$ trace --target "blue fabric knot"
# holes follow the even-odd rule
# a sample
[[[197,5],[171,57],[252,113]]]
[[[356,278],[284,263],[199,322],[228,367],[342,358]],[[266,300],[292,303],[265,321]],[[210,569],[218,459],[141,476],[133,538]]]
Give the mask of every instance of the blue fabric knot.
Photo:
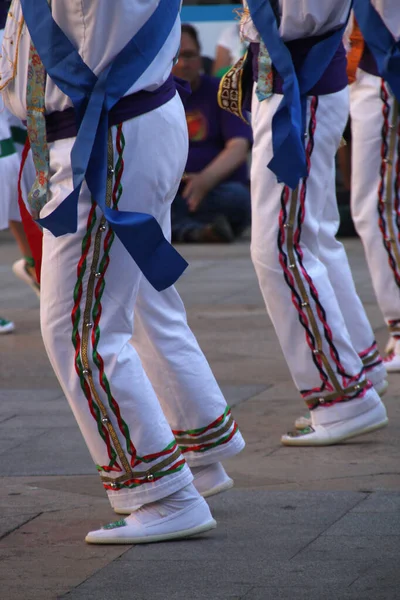
[[[378,13],[368,0],[354,0],[354,13],[366,43],[371,51],[376,61],[379,73],[384,80],[388,83],[396,99],[400,102],[400,41],[396,41]]]
[[[269,0],[248,0],[248,7],[254,24],[271,57],[273,65],[283,79],[283,98],[272,120],[273,157],[268,166],[276,175],[279,182],[283,182],[292,189],[296,188],[301,178],[307,177],[307,167],[304,143],[304,136],[307,104],[306,99],[307,93],[320,79],[332,59],[340,44],[344,31],[344,26],[334,32],[311,48],[299,72],[296,73],[290,52],[279,34],[276,18]]]
[[[47,72],[56,85],[71,99],[76,113],[78,132],[71,154],[74,190],[50,215],[38,220],[39,224],[48,229],[56,236],[76,232],[78,200],[83,181],[86,180],[90,192],[114,231],[151,284],[159,291],[168,287],[176,281],[187,266],[186,262],[165,238],[160,226],[153,216],[145,213],[118,211],[106,206],[108,115],[110,109],[119,101],[146,70],[156,57],[165,43],[178,17],[180,9],[180,0],[161,0],[151,17],[108,67],[97,77],[84,62],[67,37],[53,19],[47,0],[21,0],[23,15],[33,42]]]

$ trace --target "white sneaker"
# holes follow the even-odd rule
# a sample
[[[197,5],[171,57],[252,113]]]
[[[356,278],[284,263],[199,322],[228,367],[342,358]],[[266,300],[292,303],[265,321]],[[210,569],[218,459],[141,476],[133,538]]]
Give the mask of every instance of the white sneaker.
[[[299,430],[306,429],[307,427],[311,427],[312,423],[310,413],[307,414],[307,415],[300,417],[295,420],[295,428]],[[374,385],[374,389],[378,394],[381,398],[385,394],[389,385],[388,380],[384,379]]]
[[[125,519],[120,520],[105,526],[98,530],[89,532],[85,539],[86,543],[99,544],[134,544],[158,542],[191,537],[215,528],[217,523],[212,517],[208,506],[204,499],[198,496],[192,484],[185,488],[157,502],[145,505]]]
[[[15,330],[15,326],[13,322],[7,320],[0,317],[0,334],[4,334],[13,332]]]
[[[234,484],[233,480],[228,475],[220,462],[205,466],[191,468],[194,477],[193,484],[200,495],[204,498],[220,493],[232,488]],[[115,513],[123,515],[130,514],[138,509],[142,505],[138,505],[127,508],[114,508]]]
[[[388,422],[386,410],[378,395],[373,390],[369,390],[364,398],[338,403],[331,407],[319,407],[313,410],[311,416],[311,425],[301,430],[294,430],[282,436],[281,441],[283,445],[292,446],[323,446],[335,444],[344,440],[374,431],[385,426]]]
[[[38,297],[40,298],[40,286],[35,279],[31,274],[27,268],[26,261],[22,258],[13,263],[12,268],[13,271],[16,276],[17,277],[29,285]]]

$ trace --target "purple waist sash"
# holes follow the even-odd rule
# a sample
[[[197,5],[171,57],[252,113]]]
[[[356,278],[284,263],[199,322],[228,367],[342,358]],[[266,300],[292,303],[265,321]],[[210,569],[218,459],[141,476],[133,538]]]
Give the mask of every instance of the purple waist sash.
[[[314,96],[330,94],[340,91],[348,85],[346,70],[346,53],[343,44],[341,43],[327,68],[318,82],[312,89],[307,92],[307,95]],[[293,62],[296,72],[300,70],[309,50],[318,42],[327,36],[315,36],[286,42],[287,47],[291,53]],[[253,77],[254,81],[258,82],[258,64],[259,44],[251,43]],[[276,70],[272,65],[273,73],[273,93],[282,94],[283,80]]]
[[[141,91],[121,98],[111,110],[109,114],[109,127],[114,126],[131,119],[156,109],[166,103],[174,97],[177,90],[182,98],[190,94],[188,87],[185,83],[171,75],[159,88],[154,91]],[[77,136],[77,128],[74,108],[70,107],[62,111],[56,111],[46,115],[46,121],[47,141],[50,142]]]
[[[368,73],[375,76],[380,77],[378,70],[377,64],[373,55],[367,44],[364,44],[364,49],[359,64],[359,68]]]

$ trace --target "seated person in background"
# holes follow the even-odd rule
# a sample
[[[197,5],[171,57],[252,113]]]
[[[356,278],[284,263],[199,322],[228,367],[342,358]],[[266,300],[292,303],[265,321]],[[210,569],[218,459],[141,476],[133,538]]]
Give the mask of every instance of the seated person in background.
[[[173,70],[174,74],[191,83],[192,93],[185,104],[185,109],[189,133],[189,151],[187,164],[180,188],[172,206],[172,240],[178,242],[232,242],[250,223],[250,195],[248,181],[247,156],[252,140],[251,128],[238,118],[219,108],[217,98],[219,81],[212,77],[202,74],[200,46],[196,30],[190,25],[184,24],[182,28],[181,45],[179,59]]]

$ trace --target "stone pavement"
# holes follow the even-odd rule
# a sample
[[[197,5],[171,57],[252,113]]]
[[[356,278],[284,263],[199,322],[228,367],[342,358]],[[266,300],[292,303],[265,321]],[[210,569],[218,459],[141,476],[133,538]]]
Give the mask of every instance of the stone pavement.
[[[178,285],[188,310],[189,321],[217,376],[248,443],[243,454],[225,463],[237,486],[232,492],[209,499],[219,528],[203,537],[182,542],[141,546],[89,547],[82,541],[87,531],[114,519],[76,424],[49,365],[40,336],[38,302],[32,291],[12,276],[10,264],[19,256],[9,234],[0,232],[0,314],[16,321],[17,333],[0,337],[0,508],[0,599],[5,600],[117,600],[304,600],[395,600],[400,598],[400,400],[398,390],[400,376],[391,376],[386,401],[391,423],[387,429],[335,447],[294,449],[282,447],[278,440],[304,408],[296,393],[263,305],[249,257],[248,242],[225,247],[179,247],[192,266]],[[354,270],[357,287],[367,309],[381,348],[386,340],[386,332],[375,301],[359,240],[349,238],[346,243]]]

